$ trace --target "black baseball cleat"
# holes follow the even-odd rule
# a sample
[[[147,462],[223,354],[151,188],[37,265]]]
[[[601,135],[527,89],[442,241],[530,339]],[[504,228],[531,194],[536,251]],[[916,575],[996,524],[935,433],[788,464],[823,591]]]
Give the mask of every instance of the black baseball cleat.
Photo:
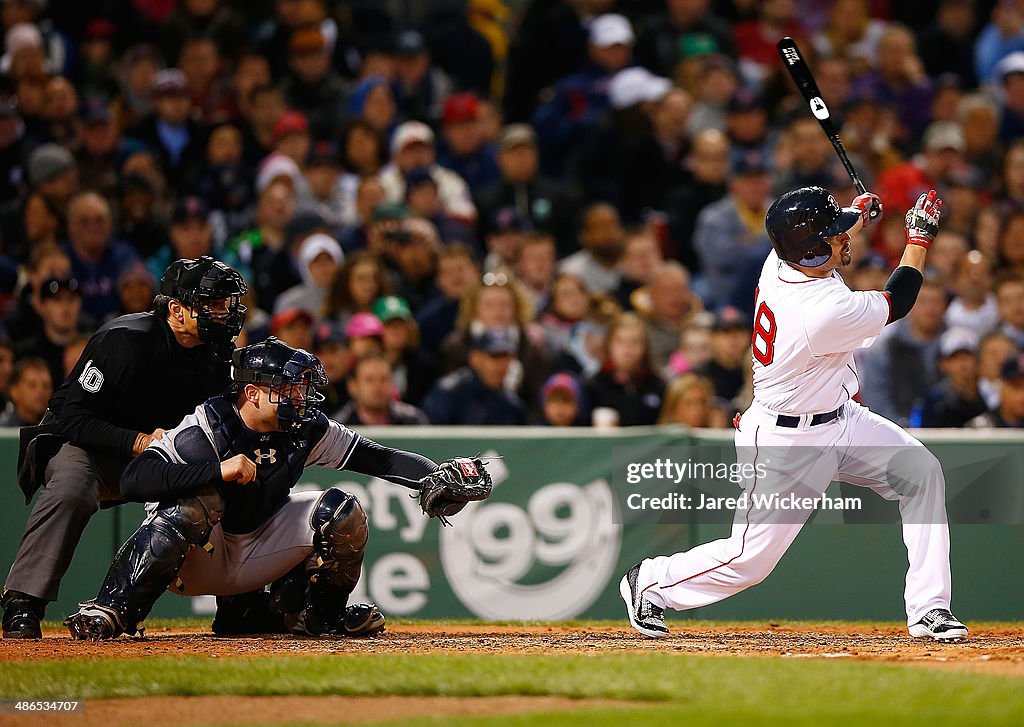
[[[5,589],[0,600],[0,604],[5,609],[2,621],[3,639],[42,639],[41,622],[47,604],[45,600],[21,592]]]
[[[936,608],[928,611],[920,621],[910,626],[908,631],[913,638],[931,638],[937,641],[954,641],[968,638],[968,631],[965,625],[961,622],[947,609]]]
[[[343,634],[350,637],[364,637],[375,636],[385,630],[386,620],[382,612],[373,604],[360,603],[347,606],[343,623]]]
[[[112,609],[101,606],[91,602],[82,602],[78,612],[68,617],[63,623],[68,629],[72,637],[77,640],[99,641],[112,640],[124,632],[120,615]]]
[[[670,635],[664,621],[664,609],[654,605],[641,594],[637,582],[640,568],[640,564],[635,564],[621,580],[619,586],[619,592],[626,605],[628,618],[632,626],[643,635],[653,638],[660,638]]]

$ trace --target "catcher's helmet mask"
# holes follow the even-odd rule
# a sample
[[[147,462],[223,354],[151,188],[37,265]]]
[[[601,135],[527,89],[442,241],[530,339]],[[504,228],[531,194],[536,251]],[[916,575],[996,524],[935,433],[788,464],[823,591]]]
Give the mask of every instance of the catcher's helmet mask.
[[[772,244],[780,259],[806,267],[820,267],[831,259],[833,251],[827,240],[850,230],[860,218],[860,210],[840,207],[834,196],[822,187],[805,187],[781,195],[771,206],[766,215],[765,226]]]
[[[247,309],[240,301],[247,291],[246,283],[239,273],[227,265],[208,256],[204,256],[193,260],[185,259],[176,261],[170,265],[161,280],[160,293],[179,301],[190,311],[191,317],[197,320],[197,329],[200,340],[208,344],[232,344],[242,330]],[[226,302],[222,307],[215,304],[221,301]]]
[[[328,379],[325,369],[317,357],[304,350],[291,347],[275,337],[270,337],[264,341],[234,351],[232,357],[231,377],[236,391],[248,383],[269,387],[269,403],[277,405],[277,415],[280,428],[284,431],[295,433],[308,423],[316,419],[325,396],[317,389],[328,385]]]

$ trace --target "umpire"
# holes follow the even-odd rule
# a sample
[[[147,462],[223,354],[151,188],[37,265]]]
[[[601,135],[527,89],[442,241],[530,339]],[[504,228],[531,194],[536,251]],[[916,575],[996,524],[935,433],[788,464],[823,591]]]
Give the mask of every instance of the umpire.
[[[49,410],[38,427],[22,428],[17,478],[28,502],[41,487],[0,600],[4,609],[3,638],[42,638],[40,625],[47,603],[57,599],[59,586],[90,517],[100,508],[122,503],[119,482],[125,466],[155,438],[159,438],[204,400],[223,391],[230,383],[230,353],[244,321],[245,307],[239,301],[246,291],[245,281],[234,269],[209,257],[173,262],[165,273],[151,312],[122,316],[101,327],[88,343],[73,371],[49,402]]]

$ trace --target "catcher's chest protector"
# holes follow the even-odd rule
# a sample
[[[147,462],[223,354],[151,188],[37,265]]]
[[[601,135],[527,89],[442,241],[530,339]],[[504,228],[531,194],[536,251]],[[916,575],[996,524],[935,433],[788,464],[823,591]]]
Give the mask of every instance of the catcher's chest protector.
[[[245,427],[232,403],[223,396],[207,401],[205,407],[211,433],[220,462],[238,454],[244,454],[256,464],[257,474],[255,481],[243,486],[226,485],[222,489],[227,505],[222,525],[226,533],[250,533],[257,528],[284,503],[291,489],[300,479],[310,452],[326,432],[328,425],[325,417],[321,417],[302,429],[299,435],[292,435],[281,432],[257,433]]]

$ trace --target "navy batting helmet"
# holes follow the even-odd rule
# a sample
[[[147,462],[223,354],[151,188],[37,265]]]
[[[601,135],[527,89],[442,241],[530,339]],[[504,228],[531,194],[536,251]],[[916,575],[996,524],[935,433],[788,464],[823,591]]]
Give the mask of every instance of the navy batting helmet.
[[[781,259],[807,267],[818,267],[830,259],[832,251],[825,239],[847,231],[852,228],[861,215],[859,210],[852,208],[841,208],[832,194],[822,187],[811,186],[798,189],[784,194],[773,203],[766,214],[766,229],[776,252]]]
[[[270,403],[278,405],[277,414],[280,427],[283,431],[297,432],[307,423],[316,419],[325,396],[316,389],[328,385],[328,378],[322,364],[318,358],[304,350],[291,347],[275,337],[270,337],[262,342],[234,350],[232,358],[231,379],[238,385],[249,383],[268,386],[270,390]]]

